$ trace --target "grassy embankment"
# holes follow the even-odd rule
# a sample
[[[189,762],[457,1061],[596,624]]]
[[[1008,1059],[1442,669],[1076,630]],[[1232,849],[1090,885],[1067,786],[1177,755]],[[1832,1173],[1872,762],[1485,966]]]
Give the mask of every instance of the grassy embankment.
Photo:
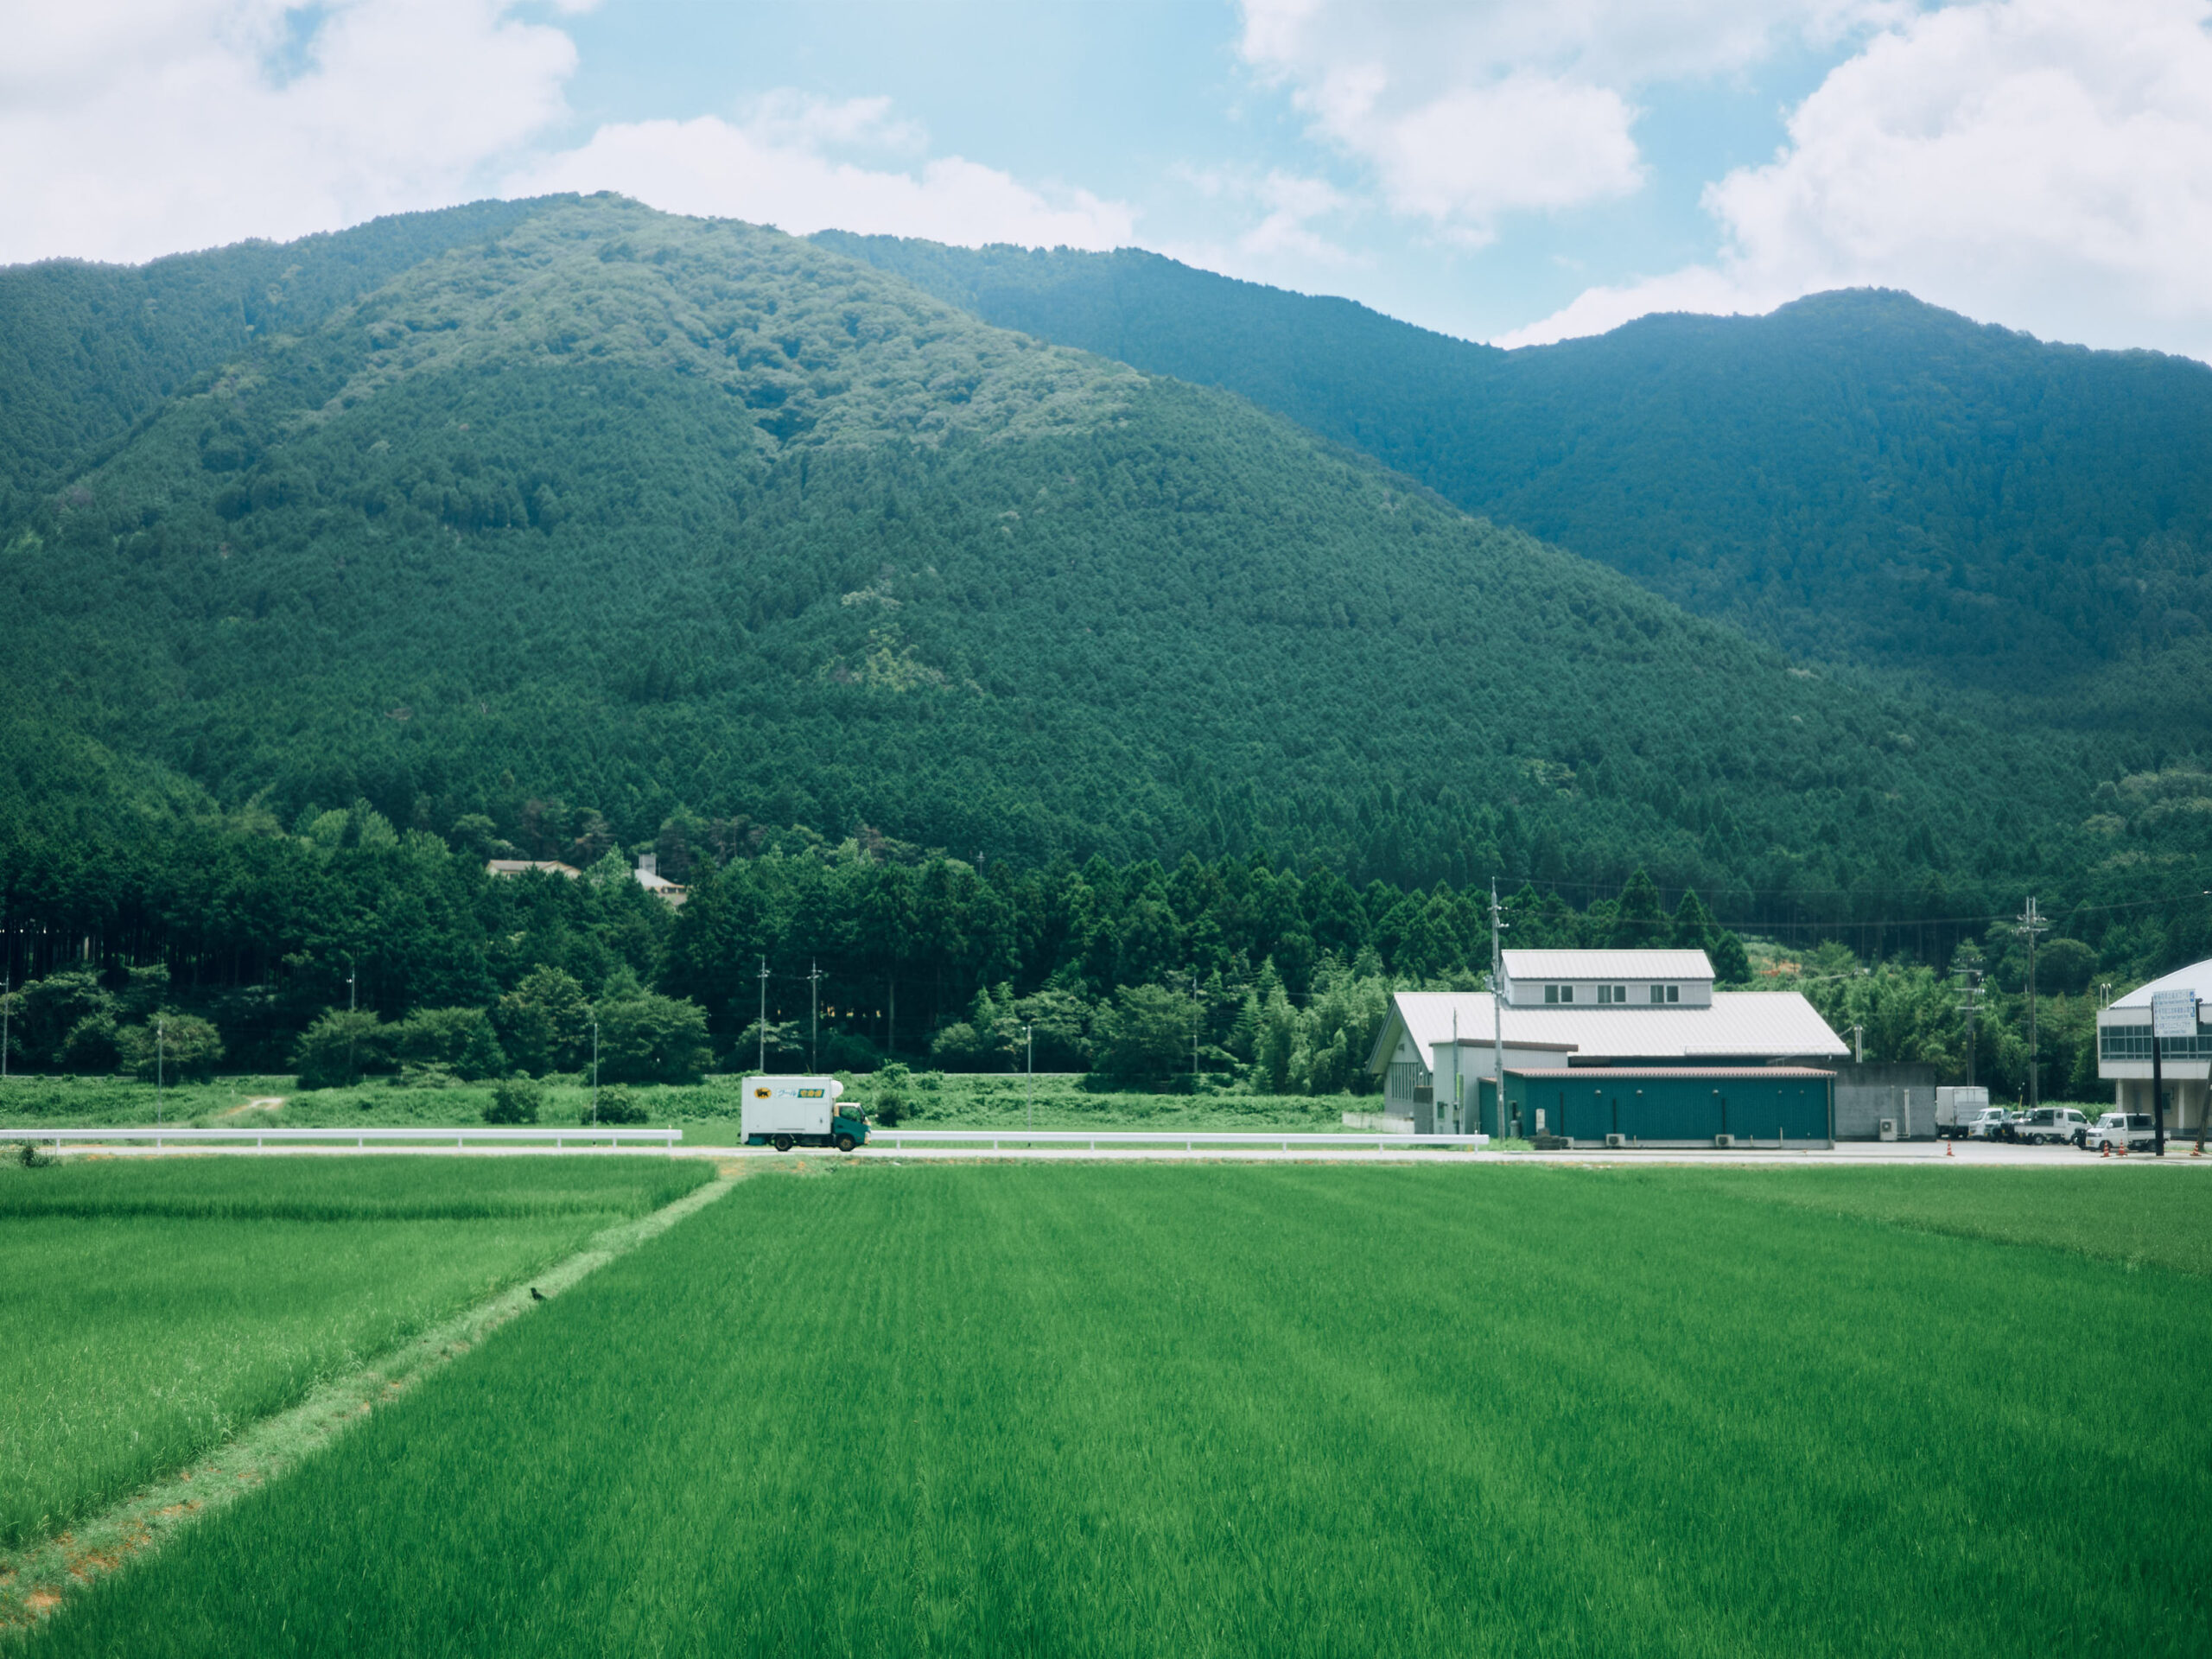
[[[662,1160],[366,1159],[67,1162],[41,1169],[0,1166],[0,1548],[65,1525],[193,1458],[247,1423],[289,1406],[322,1379],[387,1351],[448,1314],[572,1252],[602,1227],[671,1201],[712,1173],[698,1163]]]
[[[479,1123],[493,1093],[489,1084],[415,1090],[379,1080],[350,1089],[297,1091],[289,1077],[273,1077],[189,1085],[165,1091],[163,1121],[197,1127],[408,1127]],[[1344,1113],[1380,1110],[1379,1096],[1281,1096],[1243,1095],[1217,1090],[1191,1095],[1085,1091],[1074,1076],[1052,1075],[1034,1081],[1035,1120],[1038,1128],[1293,1129],[1303,1132],[1338,1130]],[[155,1121],[153,1085],[123,1079],[35,1077],[11,1080],[0,1092],[0,1127],[134,1125]],[[1022,1078],[949,1074],[919,1078],[906,1090],[905,1128],[1009,1127],[1027,1121]],[[733,1075],[689,1086],[639,1086],[628,1091],[656,1126],[682,1126],[688,1143],[731,1145],[740,1139],[741,1080]],[[563,1081],[546,1085],[543,1122],[575,1123],[589,1116],[591,1090],[582,1084]],[[845,1077],[850,1096],[873,1112],[877,1099],[874,1080],[861,1074]],[[252,1099],[282,1099],[276,1109],[248,1106]]]
[[[2176,1244],[2132,1267],[2085,1255],[2076,1229],[2124,1228],[2149,1198],[2160,1239],[2206,1231],[2212,1184],[2180,1172],[2103,1179],[1969,1172],[1773,1173],[1225,1166],[842,1166],[817,1179],[760,1179],[493,1339],[333,1451],[62,1612],[41,1639],[54,1654],[399,1651],[602,1652],[1950,1654],[2206,1651],[2212,1430],[2190,1404],[2212,1356],[2212,1283],[2195,1245]],[[1935,1233],[1948,1194],[1985,1236]]]

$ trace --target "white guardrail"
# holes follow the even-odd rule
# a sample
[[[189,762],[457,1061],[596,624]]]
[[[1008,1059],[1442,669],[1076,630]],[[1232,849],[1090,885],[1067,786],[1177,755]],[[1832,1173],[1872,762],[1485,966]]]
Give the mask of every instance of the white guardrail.
[[[1002,1150],[1008,1147],[1044,1148],[1208,1150],[1301,1149],[1395,1151],[1478,1149],[1488,1147],[1491,1137],[1482,1134],[1459,1135],[1386,1134],[1145,1131],[904,1130],[871,1127],[867,1144],[871,1148],[931,1150],[957,1148]]]
[[[626,1147],[673,1153],[683,1139],[681,1129],[558,1126],[500,1128],[168,1128],[143,1126],[0,1129],[0,1142],[29,1141],[55,1148],[98,1143],[122,1153],[138,1154],[158,1152],[276,1150],[299,1145],[321,1145],[354,1151],[463,1151],[473,1146],[487,1150],[622,1150]]]

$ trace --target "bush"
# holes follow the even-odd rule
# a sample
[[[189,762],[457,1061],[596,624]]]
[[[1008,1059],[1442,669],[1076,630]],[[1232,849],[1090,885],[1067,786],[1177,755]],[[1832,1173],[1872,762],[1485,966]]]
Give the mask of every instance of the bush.
[[[588,1065],[590,1012],[582,988],[572,976],[556,967],[541,966],[524,977],[514,990],[501,998],[493,1015],[503,1047],[513,1064],[535,1076]]]
[[[295,1048],[293,1059],[301,1088],[308,1090],[352,1086],[365,1074],[387,1071],[391,1067],[390,1046],[392,1032],[373,1011],[331,1010],[327,1011],[302,1033]]]
[[[417,1065],[442,1065],[463,1080],[480,1080],[499,1076],[509,1069],[487,1014],[479,1007],[455,1007],[416,1010],[397,1028],[395,1043],[400,1058]]]
[[[224,1052],[219,1030],[210,1022],[196,1016],[169,1014],[160,1016],[161,1027],[158,1033],[154,1023],[128,1027],[118,1034],[122,1061],[142,1080],[204,1080],[212,1076]]]
[[[617,1082],[680,1084],[696,1081],[711,1063],[704,1013],[689,1001],[640,993],[605,1002],[599,1007],[601,1078]]]
[[[885,1065],[875,1074],[873,1111],[875,1121],[886,1128],[895,1128],[907,1113],[907,1092],[912,1083],[910,1068],[903,1063],[893,1062]]]
[[[524,1078],[501,1079],[493,1088],[492,1099],[483,1109],[483,1121],[490,1124],[518,1125],[538,1122],[543,1099],[543,1090],[538,1084]]]
[[[646,1107],[626,1086],[617,1084],[601,1089],[598,1094],[597,1122],[607,1126],[642,1125],[648,1122],[650,1115]],[[592,1104],[588,1098],[582,1109],[582,1121],[591,1121]]]

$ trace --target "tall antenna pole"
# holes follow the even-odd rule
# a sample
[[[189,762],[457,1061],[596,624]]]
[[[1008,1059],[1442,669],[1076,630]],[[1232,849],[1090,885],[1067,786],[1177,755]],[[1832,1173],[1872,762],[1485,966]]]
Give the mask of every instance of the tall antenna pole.
[[[594,1126],[598,1124],[600,1081],[600,1035],[599,1024],[595,1017],[592,1023],[593,1042],[593,1081],[592,1111]]]
[[[2029,1079],[2029,1105],[2031,1110],[2039,1102],[2039,1045],[2037,1036],[2037,1002],[2036,973],[2036,949],[2037,935],[2050,925],[2039,917],[2036,899],[2031,894],[2026,900],[2025,910],[2018,919],[2019,931],[2025,935],[2028,943]]]
[[[1022,1028],[1027,1054],[1027,1080],[1026,1084],[1027,1126],[1028,1132],[1034,1132],[1033,1091],[1033,1026],[1026,1022]]]
[[[1506,1139],[1503,1075],[1502,1012],[1503,993],[1502,963],[1502,932],[1504,927],[1497,890],[1496,877],[1492,878],[1491,900],[1493,957],[1491,982],[1493,1007],[1495,1130],[1497,1140]]]
[[[811,962],[810,973],[810,1071],[818,1071],[819,1002],[818,989],[819,982],[823,976],[818,967],[818,959]]]
[[[162,1097],[165,1057],[165,1021],[157,1019],[156,1125],[160,1125],[162,1120]]]
[[[756,1071],[765,1075],[766,995],[769,976],[764,954],[760,958],[760,1018],[756,1028],[759,1039],[759,1055]]]

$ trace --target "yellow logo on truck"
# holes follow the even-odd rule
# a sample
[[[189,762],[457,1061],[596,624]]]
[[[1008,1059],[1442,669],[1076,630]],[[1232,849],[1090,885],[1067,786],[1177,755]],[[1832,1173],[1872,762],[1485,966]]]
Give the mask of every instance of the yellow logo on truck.
[[[758,1087],[754,1091],[754,1097],[760,1099],[766,1099],[772,1097],[772,1090],[768,1087]]]
[[[816,1098],[822,1097],[825,1091],[818,1087],[812,1089],[801,1089],[796,1092],[800,1098]]]

